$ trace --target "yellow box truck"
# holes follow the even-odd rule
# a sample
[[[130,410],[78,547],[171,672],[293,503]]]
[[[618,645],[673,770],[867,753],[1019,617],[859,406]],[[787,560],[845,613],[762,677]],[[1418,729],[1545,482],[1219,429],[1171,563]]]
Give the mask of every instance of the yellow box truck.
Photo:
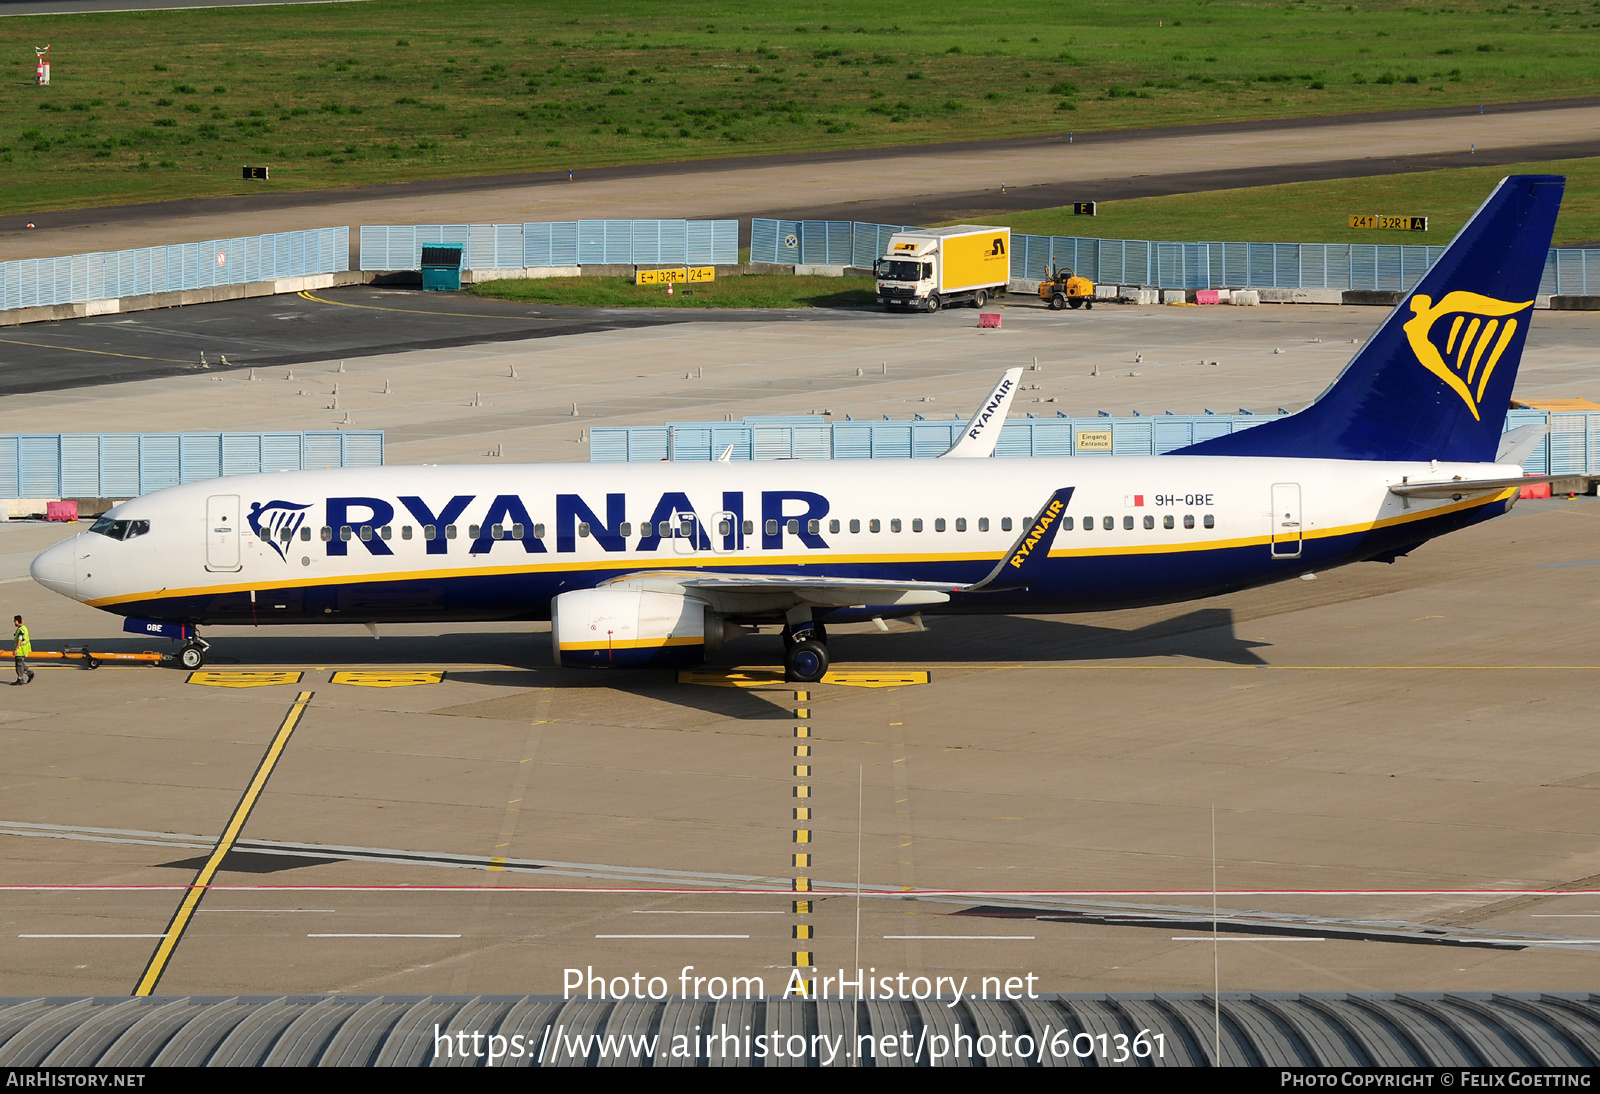
[[[878,302],[888,310],[909,309],[936,311],[942,307],[966,302],[981,308],[991,296],[1005,293],[1010,277],[1010,228],[967,225],[942,228],[909,230],[894,234],[888,242],[885,255],[874,263]]]

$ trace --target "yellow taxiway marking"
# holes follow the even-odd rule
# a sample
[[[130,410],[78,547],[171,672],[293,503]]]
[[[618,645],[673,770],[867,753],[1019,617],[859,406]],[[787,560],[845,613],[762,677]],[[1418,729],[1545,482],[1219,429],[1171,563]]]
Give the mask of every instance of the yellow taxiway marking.
[[[34,342],[0,337],[0,342],[33,347],[57,349],[62,351],[160,362],[165,363],[192,364],[192,361],[163,358],[91,349],[59,344]]]
[[[307,289],[295,294],[306,300],[329,305],[366,310],[372,310],[436,316],[481,318],[513,320],[524,319],[537,319],[541,321],[554,321],[552,317],[536,315],[449,312],[430,309],[417,309],[390,307],[332,300],[318,296]]]
[[[241,834],[244,825],[314,694],[303,690],[287,713],[212,852],[195,877],[164,933],[134,991],[134,996],[149,996],[158,984],[176,947],[215,874]]]
[[[355,686],[389,688],[436,684],[441,683],[445,675],[444,670],[421,670],[417,671],[336,671],[331,678],[331,683]]]
[[[784,673],[779,670],[751,669],[727,670],[682,670],[676,676],[679,683],[738,688],[751,688],[775,686],[784,684]],[[926,684],[930,682],[930,674],[926,671],[828,671],[820,682],[825,684],[869,688],[882,688]]]
[[[299,683],[303,675],[301,671],[196,671],[189,675],[186,682],[194,685],[233,688],[246,688]]]

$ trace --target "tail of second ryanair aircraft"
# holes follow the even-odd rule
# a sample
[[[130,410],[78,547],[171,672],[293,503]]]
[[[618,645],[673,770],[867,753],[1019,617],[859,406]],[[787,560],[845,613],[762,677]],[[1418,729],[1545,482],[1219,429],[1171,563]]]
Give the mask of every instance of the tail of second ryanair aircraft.
[[[1558,176],[1512,176],[1502,180],[1429,271],[1331,385],[1313,404],[1298,413],[1182,449],[1182,454],[1479,462],[1494,461],[1566,180]]]

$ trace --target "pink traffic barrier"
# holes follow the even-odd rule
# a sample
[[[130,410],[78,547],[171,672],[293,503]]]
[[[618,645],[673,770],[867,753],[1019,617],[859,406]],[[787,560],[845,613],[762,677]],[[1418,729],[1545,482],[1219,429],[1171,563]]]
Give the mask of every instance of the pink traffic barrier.
[[[1219,290],[1196,290],[1195,303],[1198,305],[1214,305],[1219,303]]]
[[[992,328],[997,329],[1001,328],[1001,315],[998,313],[980,313],[978,325],[979,328]]]
[[[1519,499],[1547,499],[1552,497],[1552,490],[1549,482],[1520,487]]]
[[[46,516],[46,521],[70,521],[74,522],[78,520],[78,506],[76,500],[47,501]]]

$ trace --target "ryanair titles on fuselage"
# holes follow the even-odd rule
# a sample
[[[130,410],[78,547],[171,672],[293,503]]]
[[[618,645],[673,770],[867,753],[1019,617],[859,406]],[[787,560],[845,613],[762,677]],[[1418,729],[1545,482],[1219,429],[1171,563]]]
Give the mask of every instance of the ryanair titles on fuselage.
[[[498,543],[508,549],[518,543],[526,553],[576,553],[580,537],[591,537],[604,552],[628,550],[628,494],[609,491],[598,505],[575,493],[556,493],[553,499],[554,518],[546,535],[546,516],[535,518],[522,494],[497,494],[485,500],[478,495],[460,494],[445,499],[406,495],[390,498],[363,496],[328,497],[325,502],[323,527],[331,531],[322,541],[328,557],[348,556],[355,547],[380,557],[395,554],[390,542],[378,535],[357,533],[412,521],[426,530],[422,539],[427,555],[451,554],[453,538],[443,530],[458,525],[468,511],[486,503],[481,516],[472,521],[479,533],[459,541],[469,555],[488,554]],[[786,533],[807,549],[826,550],[819,523],[831,511],[827,497],[814,491],[790,490],[720,491],[720,508],[712,514],[697,510],[684,491],[661,492],[633,549],[646,552],[659,549],[663,522],[671,526],[668,536],[692,537],[695,549],[742,550],[758,535],[761,550],[782,550]],[[311,504],[275,499],[250,502],[247,520],[252,531],[286,560],[287,553],[277,541],[292,539]],[[746,513],[753,519],[747,533]]]

